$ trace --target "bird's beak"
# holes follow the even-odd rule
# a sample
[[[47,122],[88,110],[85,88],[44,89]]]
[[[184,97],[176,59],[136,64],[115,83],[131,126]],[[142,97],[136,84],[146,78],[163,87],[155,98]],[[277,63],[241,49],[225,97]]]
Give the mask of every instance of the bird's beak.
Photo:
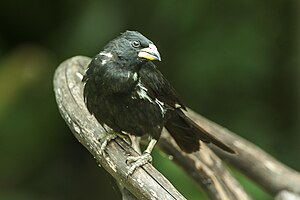
[[[156,60],[161,61],[161,58],[156,46],[153,44],[149,44],[149,47],[141,49],[138,54],[138,57],[147,59],[148,60]]]

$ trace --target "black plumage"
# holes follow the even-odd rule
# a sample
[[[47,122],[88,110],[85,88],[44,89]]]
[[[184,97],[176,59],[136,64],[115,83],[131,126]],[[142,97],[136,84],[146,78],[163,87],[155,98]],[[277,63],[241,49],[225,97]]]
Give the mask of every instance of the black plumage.
[[[120,133],[123,132],[137,136],[142,136],[147,134],[156,140],[158,140],[161,134],[162,128],[166,127],[181,149],[188,153],[198,151],[200,147],[199,140],[208,143],[212,143],[228,152],[233,153],[233,150],[200,127],[185,115],[182,110],[187,110],[178,97],[174,89],[152,62],[152,60],[160,60],[160,56],[153,42],[148,39],[138,32],[134,31],[127,31],[107,44],[101,52],[94,57],[89,65],[83,80],[85,83],[84,92],[84,96],[88,110],[95,116],[99,123],[108,125],[116,132]]]

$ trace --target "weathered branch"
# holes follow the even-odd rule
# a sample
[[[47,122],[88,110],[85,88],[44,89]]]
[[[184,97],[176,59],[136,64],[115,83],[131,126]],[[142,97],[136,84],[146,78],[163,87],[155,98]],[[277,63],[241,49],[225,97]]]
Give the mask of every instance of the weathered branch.
[[[298,195],[294,193],[289,192],[289,191],[284,190],[280,192],[276,195],[275,200],[300,200],[300,195]]]
[[[197,182],[201,187],[205,189],[208,195],[211,199],[224,200],[226,199],[231,200],[250,200],[251,198],[244,190],[243,188],[231,174],[225,168],[221,161],[205,144],[201,144],[201,150],[195,153],[189,154],[182,152],[173,139],[170,135],[163,132],[162,136],[158,144],[163,151],[169,155],[171,155],[176,163],[183,168],[185,172]]]
[[[98,140],[103,134],[104,130],[95,119],[93,116],[91,116],[84,105],[82,92],[83,88],[81,81],[82,75],[90,60],[89,58],[77,56],[66,61],[59,66],[56,72],[54,80],[54,88],[59,108],[62,115],[79,141],[89,150],[100,164],[110,173],[114,176],[119,184],[122,194],[127,192],[121,189],[124,186],[138,198],[146,198],[148,199],[157,197],[159,199],[183,199],[184,197],[178,193],[174,187],[158,172],[149,164],[138,170],[131,176],[127,179],[126,174],[128,167],[125,162],[127,155],[137,154],[121,139],[117,139],[109,144],[106,150],[107,155],[104,157],[98,153],[100,148]],[[214,165],[219,165],[223,170],[221,161],[213,162],[217,157],[212,155],[213,153],[207,149],[202,155],[211,155],[210,163],[207,167],[204,161],[200,166],[204,169],[197,172],[198,176],[206,176],[206,179],[197,179],[212,199],[218,199],[222,200],[233,199],[234,194],[230,194],[233,190],[228,189],[226,184],[233,185],[235,184],[221,183],[217,176],[226,174],[215,173],[213,169],[215,169]],[[186,159],[179,162],[182,164],[186,163],[190,159]],[[240,192],[247,196],[241,189]],[[166,149],[166,153],[171,153]],[[197,162],[198,167],[201,162]],[[191,162],[189,165],[194,165]],[[205,172],[205,175],[200,175]],[[230,176],[228,172],[227,176]]]
[[[79,56],[70,59],[62,63],[56,70],[54,80],[54,89],[58,106],[61,114],[69,126],[75,136],[90,152],[103,167],[107,171],[122,185],[126,188],[139,199],[154,199],[175,200],[185,199],[172,185],[167,179],[163,176],[151,165],[147,164],[142,167],[137,169],[133,175],[126,177],[126,174],[130,167],[125,162],[128,155],[138,155],[123,139],[118,138],[110,142],[107,147],[105,156],[100,155],[100,145],[98,141],[103,136],[104,130],[92,115],[90,115],[84,104],[82,92],[83,92],[83,85],[81,82],[82,75],[90,60],[89,58]]]
[[[107,171],[115,178],[120,185],[126,188],[139,199],[185,199],[171,184],[168,180],[161,175],[153,166],[149,164],[137,169],[133,175],[126,177],[126,174],[129,168],[125,161],[128,155],[138,155],[123,139],[118,138],[109,143],[107,147],[105,156],[99,154],[100,145],[98,141],[103,135],[104,131],[94,117],[90,115],[85,106],[82,93],[83,89],[83,85],[81,82],[82,75],[86,67],[90,61],[88,57],[77,56],[66,61],[60,65],[56,71],[54,79],[54,88],[59,109],[63,117],[76,137],[91,153],[95,158],[103,167]],[[257,147],[216,124],[191,111],[186,113],[209,132],[215,135],[233,148],[239,155],[231,155],[223,152],[216,148],[212,148],[219,156],[225,159],[232,165],[240,170],[262,186],[273,195],[285,190],[299,194],[300,186],[300,181],[299,174],[268,155]],[[244,199],[250,199],[238,182],[231,176],[222,164],[221,160],[204,144],[201,145],[201,151],[193,154],[186,154],[179,150],[172,138],[165,131],[160,141],[159,145],[164,152],[173,156],[175,162],[181,166],[197,183],[203,187],[211,199],[225,200]]]
[[[204,128],[209,132],[215,135],[220,139],[231,146],[239,155],[233,155],[227,154],[217,148],[211,146],[211,147],[217,155],[238,169],[250,178],[255,182],[260,185],[267,191],[274,196],[285,190],[300,195],[300,174],[296,171],[281,163],[258,147],[234,133],[190,110],[188,115],[197,122],[200,126]]]

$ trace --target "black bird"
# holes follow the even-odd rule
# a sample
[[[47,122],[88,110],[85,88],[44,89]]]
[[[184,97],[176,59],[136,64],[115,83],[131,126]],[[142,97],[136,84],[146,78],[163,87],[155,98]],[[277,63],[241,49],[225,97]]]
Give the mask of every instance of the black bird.
[[[191,153],[199,150],[200,146],[199,140],[208,143],[212,143],[224,150],[230,153],[235,153],[232,149],[204,130],[184,114],[182,110],[187,110],[178,97],[175,90],[151,61],[156,60],[161,60],[160,55],[155,45],[148,39],[140,33],[136,31],[127,31],[107,44],[101,52],[94,57],[89,65],[83,80],[85,82],[84,91],[84,96],[87,107],[89,111],[98,121],[101,125],[105,124],[118,133],[127,133],[136,136],[150,135],[151,139],[147,148],[141,156],[136,158],[129,157],[128,161],[135,162],[129,172],[130,175],[136,168],[151,160],[150,154],[155,144],[159,138],[164,127],[168,130],[178,145],[184,152]]]

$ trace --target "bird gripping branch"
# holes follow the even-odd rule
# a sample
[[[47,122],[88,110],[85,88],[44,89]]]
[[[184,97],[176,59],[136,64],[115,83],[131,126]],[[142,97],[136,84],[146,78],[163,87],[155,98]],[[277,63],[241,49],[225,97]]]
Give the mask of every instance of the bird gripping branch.
[[[184,114],[185,107],[178,97],[175,90],[152,62],[156,60],[160,61],[161,57],[154,43],[137,31],[127,31],[108,43],[101,52],[94,57],[89,65],[83,80],[85,84],[84,89],[84,97],[88,110],[97,119],[100,124],[109,126],[115,133],[139,136],[149,135],[151,139],[148,146],[141,156],[135,157],[128,157],[127,161],[132,164],[128,174],[132,174],[137,167],[139,167],[152,160],[151,153],[155,145],[161,134],[163,127],[167,129],[178,145],[185,152],[190,153],[200,150],[200,145],[199,140],[208,143],[212,143],[224,150],[230,153],[235,153],[232,149],[199,126]],[[103,142],[103,149],[114,133],[108,132],[109,138]]]

